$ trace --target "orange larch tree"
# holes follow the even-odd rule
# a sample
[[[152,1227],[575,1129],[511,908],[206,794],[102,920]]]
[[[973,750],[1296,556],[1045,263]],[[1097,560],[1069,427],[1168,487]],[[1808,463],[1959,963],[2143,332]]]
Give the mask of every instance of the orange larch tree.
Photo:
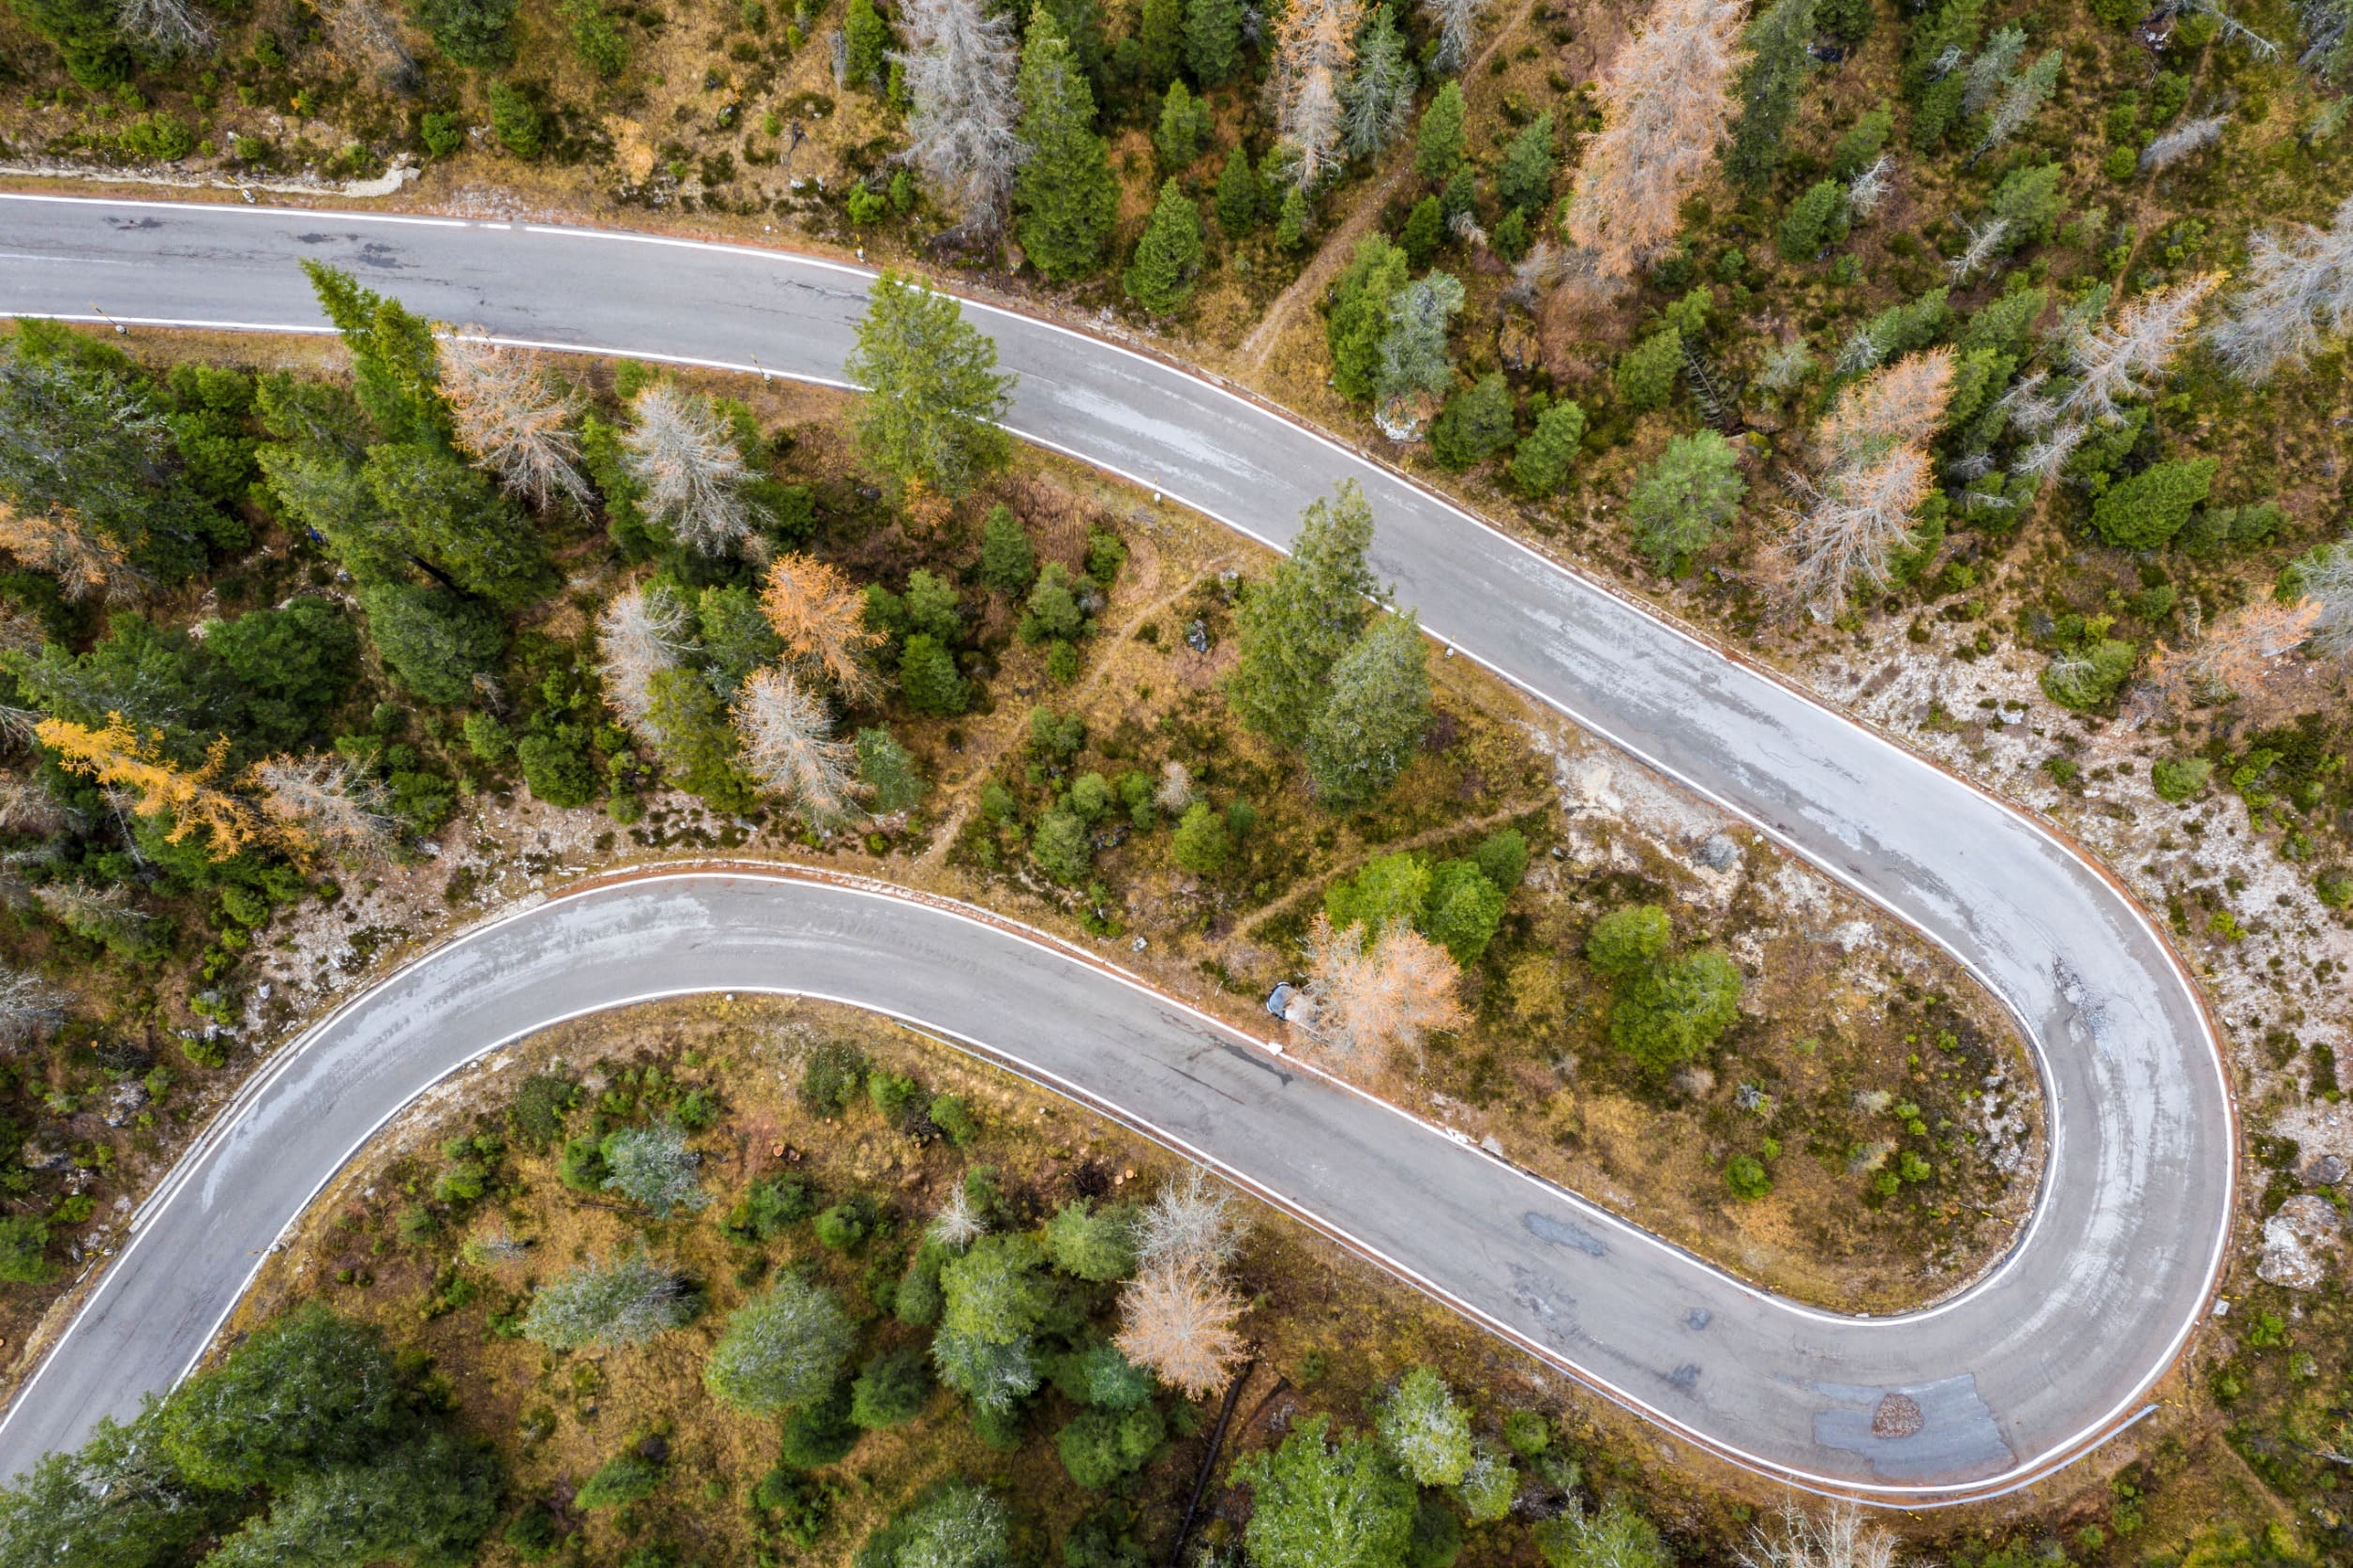
[[[863,595],[838,568],[799,552],[780,554],[771,565],[762,598],[762,609],[792,659],[805,673],[827,680],[849,701],[855,702],[874,695],[880,685],[867,657],[887,640],[865,624]]]
[[[1604,278],[1625,279],[1670,249],[1679,227],[1681,204],[1711,169],[1731,115],[1730,78],[1745,57],[1736,45],[1743,8],[1739,0],[1659,0],[1643,28],[1624,45],[1600,83],[1605,127],[1587,145],[1567,219],[1568,235]]]
[[[215,741],[203,766],[190,770],[179,766],[162,753],[159,731],[143,735],[118,714],[109,714],[108,724],[98,730],[50,717],[35,726],[38,740],[59,753],[62,765],[111,786],[118,786],[136,795],[135,811],[142,816],[167,815],[173,821],[167,840],[177,844],[202,830],[215,860],[230,858],[255,837],[261,826],[252,806],[218,784],[227,766],[228,741],[225,736]]]

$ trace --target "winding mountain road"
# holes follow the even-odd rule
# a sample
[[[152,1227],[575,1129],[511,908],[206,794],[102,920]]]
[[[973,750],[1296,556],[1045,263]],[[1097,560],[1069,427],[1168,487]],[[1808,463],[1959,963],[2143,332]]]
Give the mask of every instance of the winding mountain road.
[[[491,925],[420,958],[316,1027],[255,1082],[151,1200],[132,1239],[0,1426],[0,1475],[11,1474],[181,1375],[234,1300],[259,1255],[374,1126],[455,1064],[555,1019],[650,996],[718,988],[817,994],[900,1015],[1067,1085],[1256,1187],[1693,1442],[1793,1484],[1919,1505],[1992,1495],[2050,1472],[2138,1413],[2208,1305],[2231,1229],[2235,1126],[2228,1082],[2204,1009],[2155,929],[2101,870],[2029,818],[1305,428],[1173,367],[1066,328],[977,305],[967,309],[1021,377],[1010,423],[1018,434],[1147,485],[1279,548],[1305,505],[1346,476],[1363,484],[1378,517],[1373,565],[1435,634],[1766,833],[1938,941],[2010,1006],[2032,1039],[2048,1103],[2049,1153],[2038,1208],[2008,1257],[1976,1286],[1928,1310],[1887,1319],[1847,1318],[1773,1298],[1061,949],[935,906],[800,880],[709,873],[603,886]],[[838,384],[869,273],[759,249],[538,225],[169,203],[0,195],[0,313],[270,331],[324,329],[296,260],[342,265],[417,310],[513,341],[781,374]],[[1875,1436],[1872,1416],[1893,1394],[1918,1407],[1917,1431]]]

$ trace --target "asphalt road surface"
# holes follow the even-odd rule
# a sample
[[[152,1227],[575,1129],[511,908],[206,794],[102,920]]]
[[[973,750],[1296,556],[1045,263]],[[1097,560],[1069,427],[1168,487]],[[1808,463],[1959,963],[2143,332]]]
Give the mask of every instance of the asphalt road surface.
[[[1182,371],[1091,338],[989,308],[969,311],[1020,378],[1011,426],[1281,546],[1304,505],[1345,476],[1363,484],[1378,516],[1373,565],[1432,631],[1860,890],[1947,947],[2010,1006],[2033,1038],[2048,1100],[2049,1158],[2037,1212],[2004,1262],[1972,1289],[1927,1311],[1872,1320],[1784,1303],[1071,958],[929,908],[787,882],[722,878],[626,885],[549,904],[415,963],[311,1033],[186,1162],[0,1429],[0,1476],[17,1471],[180,1376],[241,1289],[256,1259],[375,1124],[455,1063],[555,1018],[647,995],[695,989],[792,990],[883,1008],[1023,1060],[1245,1179],[1690,1440],[1794,1483],[1922,1503],[1993,1493],[2049,1471],[2139,1412],[2208,1304],[2230,1228],[2234,1122],[2219,1051],[2194,994],[2150,924],[2096,868],[2032,822],[1770,677],[1739,664],[1335,444]],[[514,340],[839,381],[867,274],[761,250],[550,227],[213,205],[0,197],[0,312],[264,329],[324,327],[296,261],[327,261],[423,313]]]

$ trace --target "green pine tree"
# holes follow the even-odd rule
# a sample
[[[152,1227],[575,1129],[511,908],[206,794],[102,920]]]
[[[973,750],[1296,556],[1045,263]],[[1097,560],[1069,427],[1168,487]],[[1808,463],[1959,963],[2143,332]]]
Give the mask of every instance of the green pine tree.
[[[1775,231],[1775,246],[1782,259],[1794,264],[1811,263],[1842,225],[1847,188],[1836,179],[1824,179],[1812,185],[1788,207]]]
[[[1275,238],[1278,247],[1286,250],[1298,250],[1307,240],[1311,216],[1304,191],[1294,184],[1284,190],[1278,212]]]
[[[1629,497],[1628,520],[1636,546],[1663,572],[1670,568],[1677,557],[1705,548],[1736,512],[1745,491],[1745,482],[1739,473],[1737,454],[1727,439],[1712,430],[1670,440],[1659,458],[1641,472]]]
[[[983,523],[980,575],[983,585],[990,591],[1011,596],[1026,592],[1036,574],[1035,550],[1022,523],[1009,508],[1001,504],[991,507]]]
[[[1815,64],[1811,52],[1818,0],[1778,0],[1751,23],[1743,38],[1750,55],[1737,82],[1736,92],[1742,108],[1726,166],[1734,178],[1753,189],[1762,188],[1777,166],[1806,81]]]
[[[2207,499],[2219,462],[2213,458],[2158,462],[2137,475],[2114,482],[2094,503],[2091,519],[2094,529],[2109,545],[2131,550],[2156,550],[2170,540],[2188,520],[2192,511]]]
[[[858,730],[855,740],[859,782],[868,791],[867,805],[875,814],[886,816],[917,806],[928,789],[911,752],[885,728],[877,727]]]
[[[1509,208],[1521,212],[1541,210],[1548,200],[1557,161],[1554,144],[1554,117],[1548,110],[1529,123],[1509,144],[1495,178],[1496,197]]]
[[[1670,398],[1682,365],[1682,335],[1677,327],[1668,324],[1658,329],[1621,356],[1612,373],[1616,387],[1629,413],[1641,414],[1664,406]]]
[[[1049,279],[1073,278],[1094,270],[1117,213],[1118,188],[1103,140],[1094,132],[1095,107],[1088,82],[1046,0],[1040,0],[1032,15],[1018,81],[1022,111],[1019,134],[1029,152],[1016,180],[1014,197],[1019,239],[1031,261]]]
[[[1414,613],[1383,615],[1329,671],[1327,699],[1310,729],[1304,753],[1318,798],[1330,811],[1344,812],[1361,807],[1386,791],[1417,751],[1430,723],[1430,689],[1426,650]]]
[[[1163,169],[1172,173],[1182,170],[1198,158],[1210,130],[1210,113],[1207,105],[1193,96],[1181,79],[1170,83],[1155,130],[1154,144]]]
[[[1410,264],[1416,268],[1426,268],[1445,236],[1444,219],[1438,197],[1425,194],[1411,209],[1400,235],[1400,243]]]
[[[1442,84],[1425,110],[1417,135],[1415,168],[1417,176],[1432,187],[1443,186],[1461,166],[1465,143],[1466,102],[1458,82],[1451,78]]]
[[[1242,0],[1186,0],[1184,18],[1184,52],[1186,66],[1204,89],[1222,85],[1232,77],[1241,56],[1243,11]]]
[[[886,53],[892,42],[890,31],[871,0],[849,0],[843,31],[846,56],[845,78],[850,85],[870,89],[882,82]]]
[[[1241,654],[1228,690],[1244,725],[1279,746],[1303,745],[1324,699],[1329,671],[1356,639],[1370,612],[1367,601],[1377,587],[1365,559],[1374,530],[1371,507],[1353,482],[1344,481],[1330,499],[1319,499],[1305,511],[1291,554],[1245,589],[1235,617]]]
[[[1203,240],[1197,204],[1185,196],[1179,182],[1171,176],[1164,185],[1156,206],[1123,280],[1126,294],[1154,314],[1166,314],[1181,308],[1189,299],[1203,253]]]
[[[869,308],[856,328],[857,343],[845,368],[867,392],[859,401],[857,423],[860,445],[867,460],[898,483],[917,478],[942,494],[959,495],[982,474],[1002,464],[1009,450],[1009,439],[995,422],[1008,408],[1015,377],[998,372],[995,343],[963,320],[958,301],[887,269],[871,290]]]
[[[1216,186],[1214,196],[1215,211],[1220,227],[1229,239],[1238,239],[1257,228],[1263,204],[1258,177],[1242,145],[1232,146]]]
[[[1578,452],[1586,420],[1579,403],[1564,399],[1548,406],[1538,417],[1533,430],[1518,443],[1509,471],[1516,485],[1531,499],[1543,499],[1560,490]]]
[[[1055,18],[1055,23],[1099,102],[1107,84],[1107,54],[1099,8],[1094,0],[1043,0]]]
[[[1391,7],[1383,6],[1372,9],[1371,18],[1359,36],[1356,71],[1343,92],[1345,142],[1351,158],[1371,158],[1388,149],[1408,130],[1418,77],[1409,54],[1409,42],[1396,27]]]
[[[1145,87],[1155,90],[1174,76],[1182,61],[1184,43],[1185,0],[1143,0],[1137,32],[1138,60]]]
[[[1377,233],[1359,241],[1354,255],[1335,284],[1327,320],[1327,345],[1333,364],[1335,386],[1344,397],[1358,400],[1372,398],[1380,363],[1380,344],[1387,331],[1390,302],[1408,282],[1409,255]]]
[[[1350,1438],[1335,1447],[1328,1443],[1329,1418],[1320,1415],[1296,1423],[1278,1449],[1258,1453],[1236,1468],[1236,1476],[1251,1487],[1253,1507],[1244,1533],[1250,1561],[1261,1568],[1328,1568],[1343,1563],[1369,1568],[1402,1568],[1413,1545],[1417,1508],[1414,1483],[1397,1470],[1370,1437]]]
[[[1432,427],[1429,436],[1433,453],[1441,465],[1456,473],[1468,470],[1513,440],[1515,411],[1513,397],[1503,375],[1499,371],[1483,376],[1473,386],[1452,397]]]

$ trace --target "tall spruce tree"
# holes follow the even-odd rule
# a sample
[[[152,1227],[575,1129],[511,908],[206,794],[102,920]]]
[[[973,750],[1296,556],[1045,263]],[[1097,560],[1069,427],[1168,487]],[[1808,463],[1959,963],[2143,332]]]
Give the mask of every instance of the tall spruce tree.
[[[1082,276],[1097,266],[1104,240],[1116,218],[1118,191],[1103,140],[1094,130],[1095,108],[1087,77],[1047,1],[1040,0],[1031,18],[1019,72],[1020,137],[1029,153],[1015,184],[1017,232],[1031,261],[1049,279]]]
[[[1311,726],[1304,750],[1318,799],[1332,811],[1348,811],[1366,804],[1388,789],[1414,754],[1430,722],[1430,691],[1426,650],[1414,614],[1380,616],[1329,671],[1327,697]]]
[[[1431,187],[1443,186],[1461,165],[1465,140],[1466,102],[1458,82],[1451,79],[1443,83],[1424,112],[1417,135],[1416,173]]]
[[[1157,204],[1123,280],[1127,294],[1154,314],[1165,314],[1181,308],[1190,296],[1204,250],[1198,204],[1184,194],[1180,182],[1172,177],[1163,185]]]
[[[1142,0],[1137,36],[1138,62],[1146,88],[1157,90],[1173,77],[1183,61],[1184,50],[1185,0]]]
[[[1507,207],[1531,213],[1541,210],[1548,200],[1557,161],[1554,144],[1554,118],[1549,110],[1530,122],[1509,144],[1495,181],[1496,196]]]
[[[1375,527],[1369,504],[1353,481],[1343,481],[1330,499],[1320,499],[1306,508],[1290,557],[1246,589],[1236,616],[1242,652],[1228,690],[1244,726],[1279,746],[1303,745],[1324,701],[1332,670],[1358,637],[1368,616],[1376,583],[1365,559]]]
[[[1762,188],[1779,163],[1802,87],[1815,64],[1811,53],[1818,0],[1778,0],[1748,25],[1743,41],[1750,53],[1735,88],[1742,110],[1726,164],[1733,178],[1752,188]]]
[[[1370,158],[1391,147],[1408,128],[1417,80],[1405,38],[1396,30],[1388,7],[1375,9],[1359,40],[1356,70],[1344,94],[1346,147],[1352,158]]]
[[[1327,344],[1334,366],[1334,384],[1346,398],[1365,399],[1375,395],[1380,365],[1380,346],[1388,329],[1389,306],[1394,296],[1408,284],[1408,254],[1378,234],[1360,240],[1353,256],[1336,282],[1327,320]]]
[[[887,269],[872,287],[869,308],[857,327],[857,344],[847,364],[848,373],[868,391],[859,403],[857,419],[860,445],[869,460],[900,484],[914,478],[945,494],[960,495],[980,474],[1003,463],[1010,440],[995,423],[1008,409],[1015,376],[998,372],[995,343],[963,320],[958,301]]]
[[[1107,84],[1107,54],[1099,7],[1094,0],[1043,0],[1092,90],[1100,97]]]
[[[1203,89],[1225,84],[1232,76],[1240,61],[1244,22],[1242,0],[1185,0],[1184,14],[1184,51],[1185,65]]]
[[[1215,210],[1219,223],[1229,239],[1238,239],[1257,227],[1264,205],[1259,179],[1242,145],[1232,146],[1214,190]]]

